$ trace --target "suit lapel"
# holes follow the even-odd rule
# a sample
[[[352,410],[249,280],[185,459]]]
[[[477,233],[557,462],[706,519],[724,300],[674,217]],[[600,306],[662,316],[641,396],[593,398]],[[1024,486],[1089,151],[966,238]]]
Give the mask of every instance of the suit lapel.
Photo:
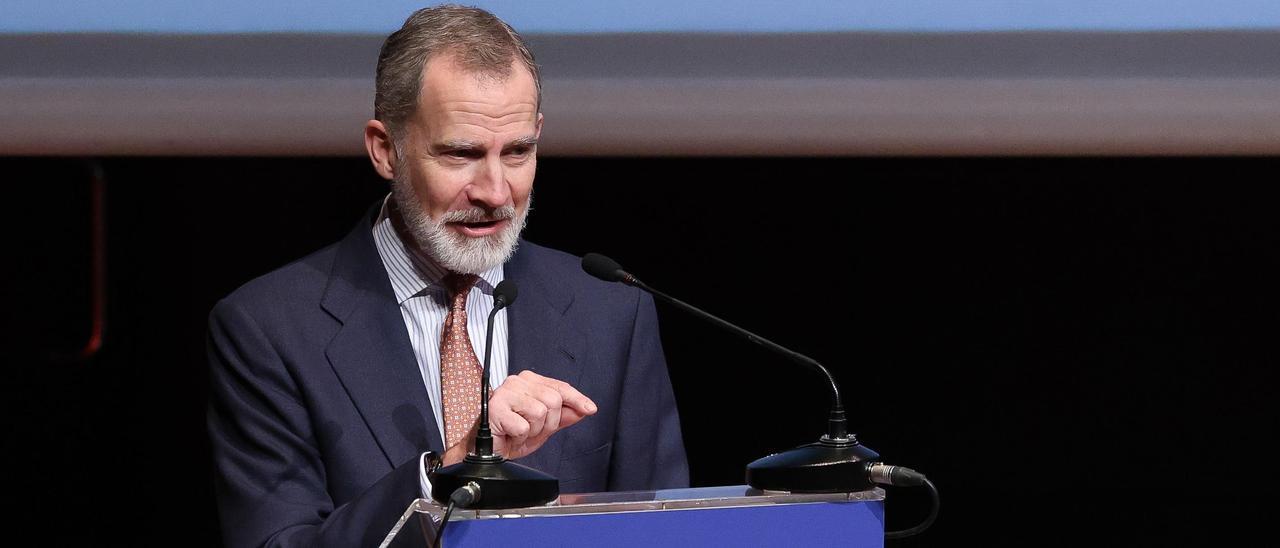
[[[561,284],[549,283],[545,262],[541,270],[535,257],[540,250],[522,241],[520,248],[505,267],[505,278],[516,282],[521,297],[507,310],[508,322],[509,375],[514,375],[527,370],[577,386],[582,368],[578,361],[584,357],[586,336],[567,320],[567,314],[573,304],[574,296]],[[522,461],[552,475],[557,473],[566,435],[561,433],[553,436],[537,451]]]
[[[394,293],[373,240],[370,218],[376,213],[375,208],[340,244],[322,306],[343,325],[326,348],[326,357],[392,467],[400,464],[426,450],[443,451],[440,434]],[[520,299],[508,309],[508,371],[511,376],[527,370],[577,386],[586,344],[586,335],[566,319],[574,300],[572,292],[547,279],[548,273],[538,267],[537,248],[523,242],[519,250],[507,264],[503,273],[520,289]],[[566,435],[554,435],[541,449],[521,461],[554,475],[558,470]]]
[[[391,465],[396,466],[428,449],[442,452],[441,439],[398,304],[373,240],[370,216],[366,216],[340,244],[322,306],[343,325],[325,349],[331,366]]]

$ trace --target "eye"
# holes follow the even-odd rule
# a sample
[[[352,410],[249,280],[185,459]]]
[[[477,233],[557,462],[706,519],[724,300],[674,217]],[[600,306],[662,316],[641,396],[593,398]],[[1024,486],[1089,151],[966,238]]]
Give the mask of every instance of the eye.
[[[455,159],[472,159],[477,157],[481,154],[474,149],[453,149],[445,152],[444,156]]]

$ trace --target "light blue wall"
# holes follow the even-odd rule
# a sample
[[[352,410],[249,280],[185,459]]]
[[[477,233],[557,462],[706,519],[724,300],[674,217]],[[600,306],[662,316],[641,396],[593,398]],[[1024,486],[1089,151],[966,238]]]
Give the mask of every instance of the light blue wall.
[[[473,2],[500,15],[523,33],[578,33],[669,31],[687,32],[930,31],[1078,30],[1280,29],[1280,0],[788,0],[784,1],[642,0],[488,1]],[[229,0],[207,1],[155,0],[0,0],[0,33],[29,32],[150,32],[173,33],[279,32],[385,33],[399,26],[406,16],[424,3],[404,0]]]

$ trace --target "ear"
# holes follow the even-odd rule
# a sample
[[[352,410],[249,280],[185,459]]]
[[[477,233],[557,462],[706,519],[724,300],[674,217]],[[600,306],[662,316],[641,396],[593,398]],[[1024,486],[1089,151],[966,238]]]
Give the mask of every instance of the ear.
[[[539,138],[543,124],[543,115],[540,111],[537,116],[535,127],[535,139]]]
[[[364,129],[364,139],[366,150],[376,172],[385,179],[393,179],[395,174],[394,167],[396,165],[395,148],[388,130],[380,120],[369,120]]]

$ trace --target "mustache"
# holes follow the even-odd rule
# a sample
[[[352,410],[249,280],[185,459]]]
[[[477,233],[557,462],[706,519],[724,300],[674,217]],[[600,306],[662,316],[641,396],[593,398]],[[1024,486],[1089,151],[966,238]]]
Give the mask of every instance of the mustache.
[[[440,223],[449,223],[458,222],[467,223],[490,222],[512,219],[515,215],[515,208],[511,205],[506,205],[490,211],[477,207],[460,210],[449,211],[441,216]]]

